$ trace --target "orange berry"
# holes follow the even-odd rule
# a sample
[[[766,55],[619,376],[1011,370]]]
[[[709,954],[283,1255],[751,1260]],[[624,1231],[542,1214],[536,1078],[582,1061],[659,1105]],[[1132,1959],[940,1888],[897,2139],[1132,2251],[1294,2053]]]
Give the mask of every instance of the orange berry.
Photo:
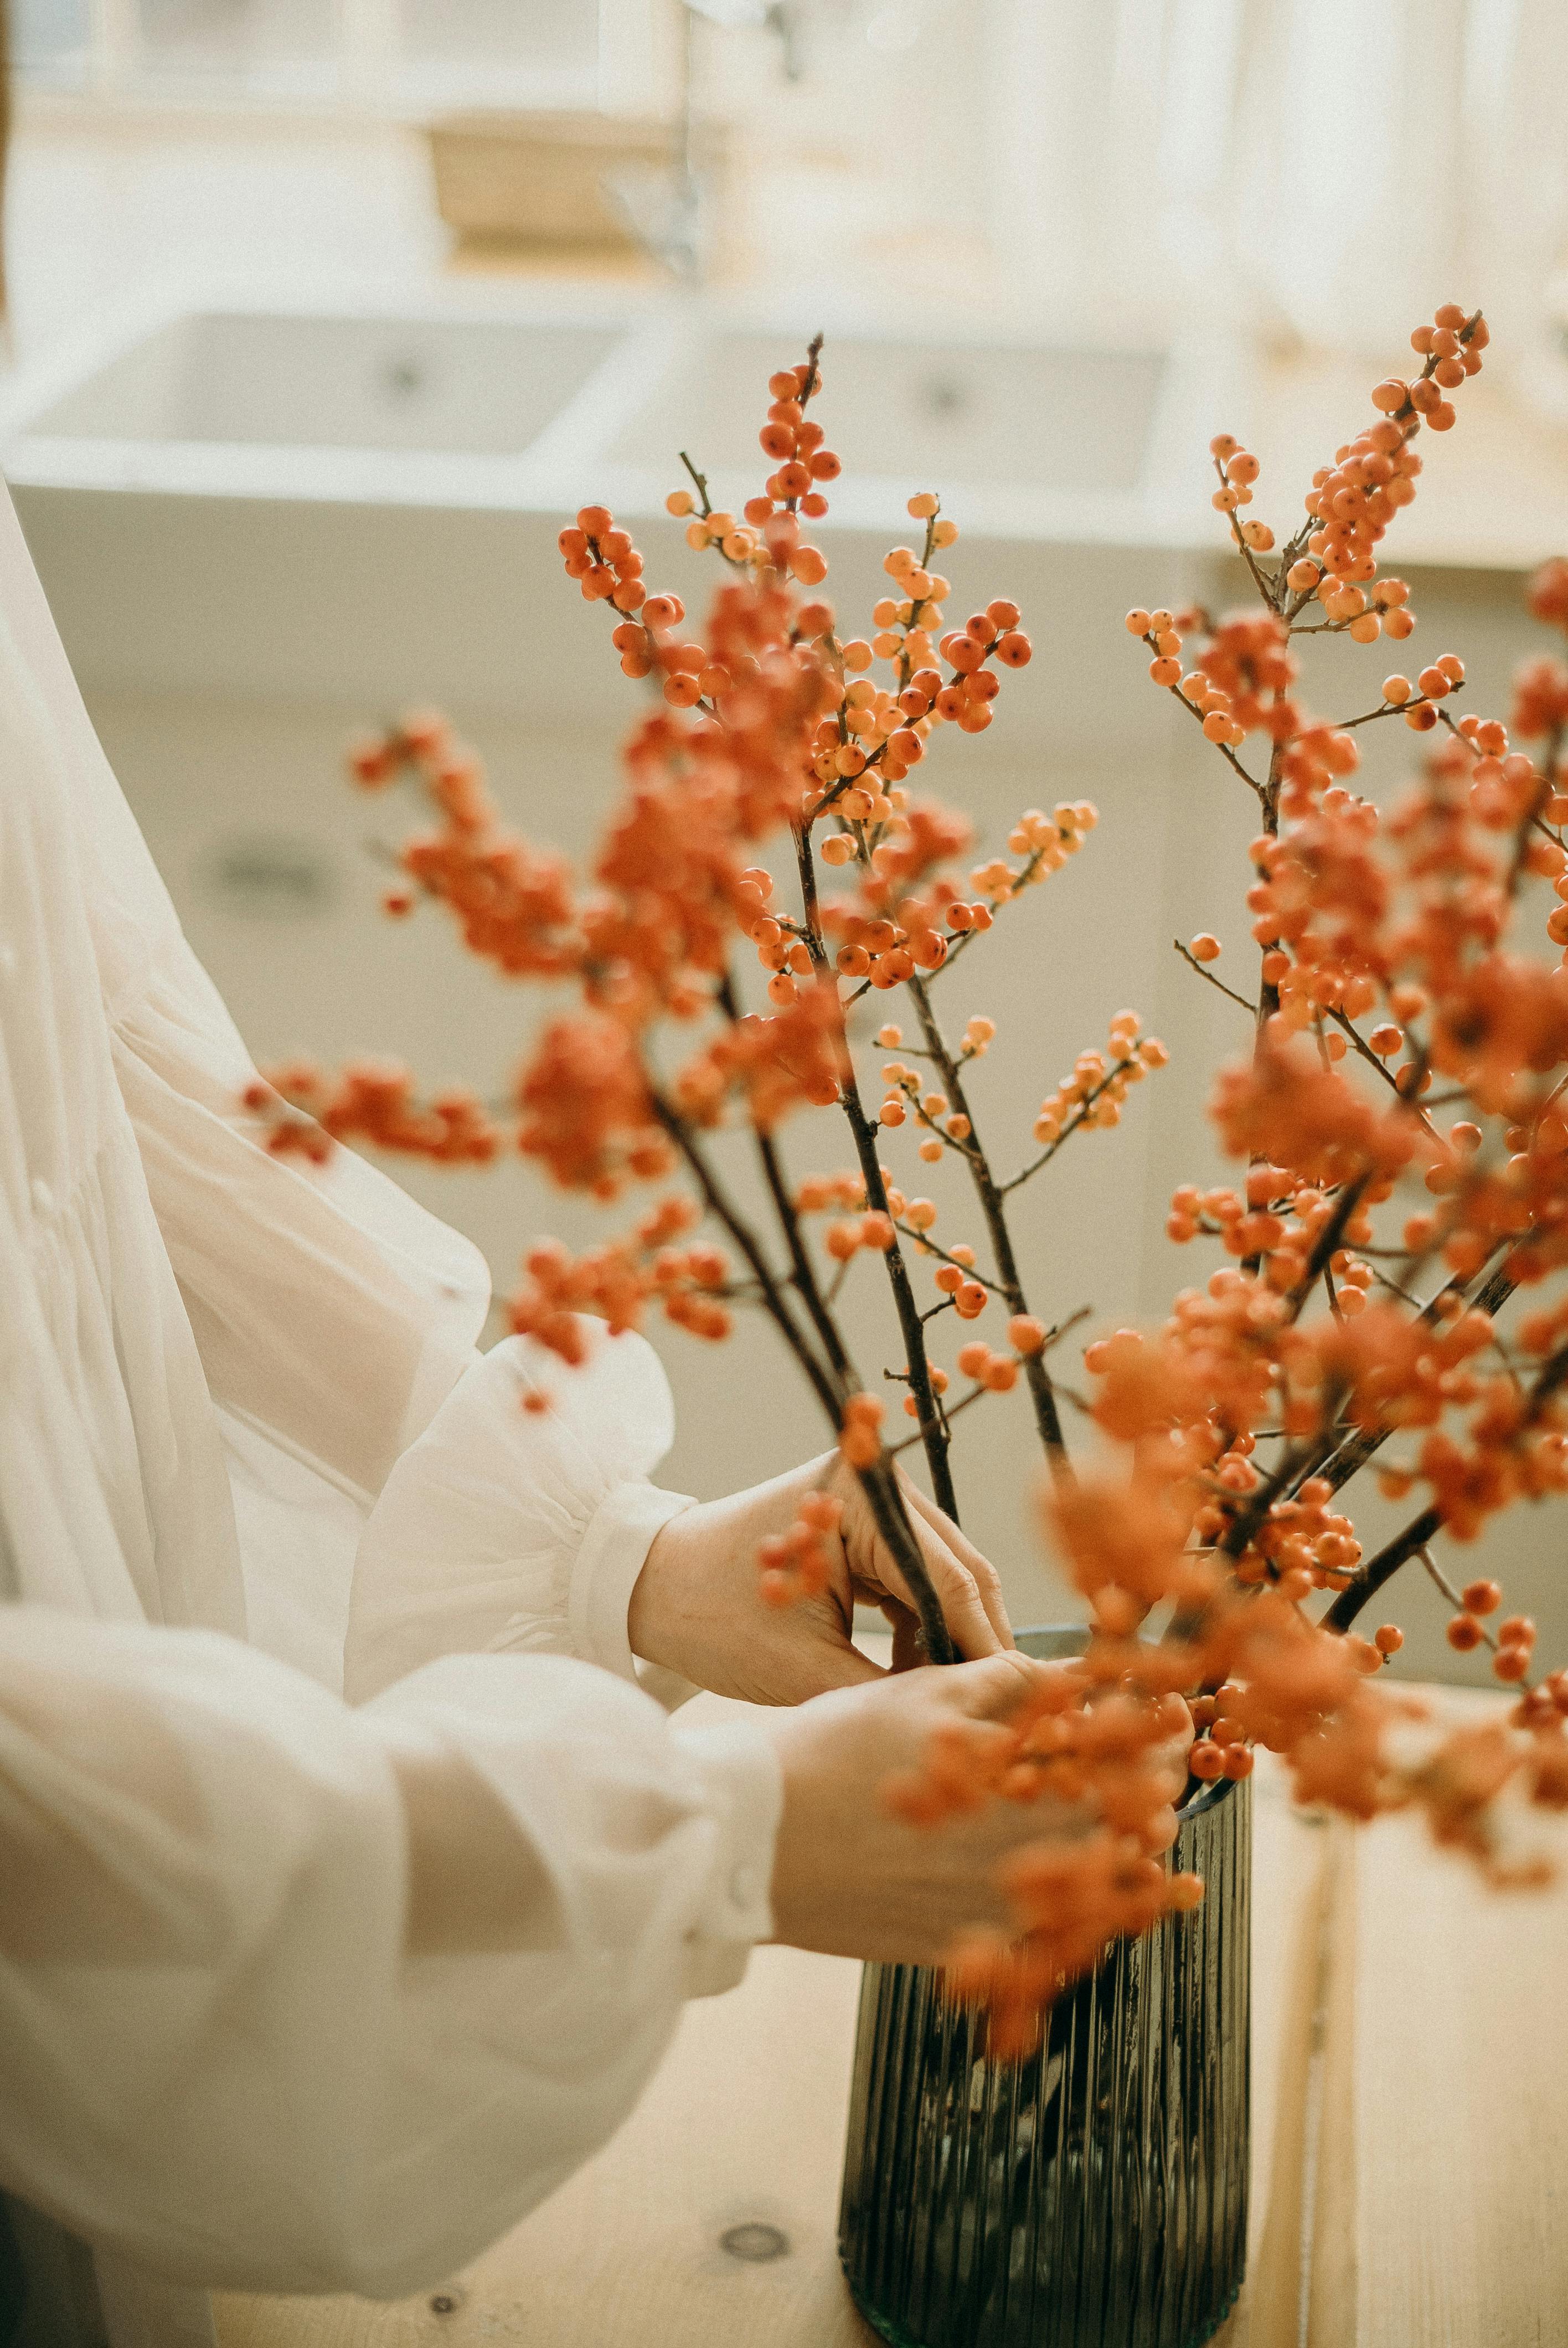
[[[1209,932],[1196,934],[1189,942],[1189,952],[1194,960],[1202,963],[1211,963],[1218,959],[1222,951],[1220,942]]]
[[[1471,1651],[1481,1643],[1483,1636],[1481,1623],[1470,1613],[1460,1613],[1450,1619],[1447,1626],[1446,1633],[1448,1643],[1457,1652],[1463,1653]]]
[[[1493,1613],[1501,1602],[1502,1591],[1500,1584],[1493,1580],[1481,1579],[1469,1582],[1461,1591],[1462,1603],[1468,1612],[1480,1617]]]
[[[1007,1337],[1016,1352],[1022,1355],[1031,1355],[1040,1353],[1043,1348],[1048,1334],[1044,1325],[1032,1315],[1017,1314],[1009,1320]]]

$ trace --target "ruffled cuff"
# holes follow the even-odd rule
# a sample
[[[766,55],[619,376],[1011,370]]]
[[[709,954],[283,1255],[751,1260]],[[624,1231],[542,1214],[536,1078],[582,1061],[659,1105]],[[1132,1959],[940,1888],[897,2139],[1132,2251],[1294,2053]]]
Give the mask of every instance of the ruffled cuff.
[[[773,1937],[771,1890],[774,1852],[782,1807],[782,1775],[775,1748],[764,1731],[752,1721],[737,1720],[675,1727],[671,1734],[700,1774],[717,1837],[708,1878],[686,1944],[686,1996],[720,1994],[740,1982],[752,1946]]]
[[[670,1493],[645,1481],[630,1480],[615,1487],[598,1508],[579,1545],[571,1571],[568,1599],[568,1621],[575,1652],[629,1680],[641,1677],[628,1639],[628,1615],[632,1591],[655,1536],[671,1519],[694,1504],[688,1496]],[[503,1648],[515,1643],[505,1633],[494,1643]]]
[[[473,1365],[390,1474],[359,1543],[345,1656],[345,1693],[356,1703],[445,1653],[498,1651],[576,1656],[644,1686],[668,1707],[691,1691],[671,1673],[639,1671],[627,1639],[627,1612],[632,1589],[656,1531],[692,1501],[654,1488],[647,1478],[673,1438],[673,1410],[661,1366],[642,1339],[584,1321],[589,1358],[575,1369],[528,1340],[509,1339]],[[542,1394],[546,1408],[524,1407]]]

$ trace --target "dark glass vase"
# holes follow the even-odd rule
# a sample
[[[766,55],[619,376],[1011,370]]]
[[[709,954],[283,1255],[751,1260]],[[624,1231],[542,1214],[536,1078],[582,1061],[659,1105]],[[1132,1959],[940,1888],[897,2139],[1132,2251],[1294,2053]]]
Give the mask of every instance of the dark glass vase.
[[[1136,1941],[1117,1943],[1098,1969],[1059,1997],[1040,2050],[1020,2063],[988,2061],[979,2019],[945,2003],[937,1974],[915,1968],[867,1966],[863,1982],[838,2240],[842,2263],[860,2311],[894,2348],[1194,2348],[1217,2328],[1236,2298],[1245,2268],[1248,2188],[1251,1784],[1223,1781],[1199,1790],[1184,1807],[1173,1862],[1205,1879],[1204,1902]],[[1020,1632],[1019,1643],[1038,1655],[1078,1652],[1081,1632]]]

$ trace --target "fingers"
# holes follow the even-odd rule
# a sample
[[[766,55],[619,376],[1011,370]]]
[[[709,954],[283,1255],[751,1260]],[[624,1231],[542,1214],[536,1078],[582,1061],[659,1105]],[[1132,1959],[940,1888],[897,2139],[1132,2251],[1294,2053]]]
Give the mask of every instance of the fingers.
[[[968,1551],[981,1570],[979,1577],[950,1543],[946,1533],[958,1530],[917,1488],[907,1482],[902,1485],[910,1523],[948,1630],[963,1658],[973,1660],[1002,1652],[1012,1644],[999,1587],[984,1588],[981,1581],[996,1586],[995,1571],[975,1550]],[[880,1541],[877,1550],[885,1576],[903,1587],[903,1578]],[[999,1630],[987,1599],[991,1596],[1001,1615]]]
[[[911,1521],[927,1575],[949,1633],[962,1658],[973,1660],[1002,1653],[1004,1643],[993,1626],[974,1578],[940,1535],[917,1510],[910,1510]],[[904,1580],[884,1549],[880,1551],[884,1577],[904,1589]]]
[[[1001,1648],[1011,1648],[1014,1641],[999,1577],[991,1562],[970,1542],[961,1529],[913,1480],[900,1474],[900,1488],[915,1519],[917,1532],[933,1532],[970,1577],[989,1623]]]
[[[969,1661],[1012,1648],[1012,1635],[999,1577],[991,1564],[919,1488],[900,1473],[899,1483],[910,1527],[950,1636],[962,1657]],[[912,1611],[915,1602],[905,1578],[881,1534],[856,1477],[830,1457],[819,1464],[849,1503],[851,1513],[843,1536],[852,1576],[866,1595],[866,1583],[874,1582]]]

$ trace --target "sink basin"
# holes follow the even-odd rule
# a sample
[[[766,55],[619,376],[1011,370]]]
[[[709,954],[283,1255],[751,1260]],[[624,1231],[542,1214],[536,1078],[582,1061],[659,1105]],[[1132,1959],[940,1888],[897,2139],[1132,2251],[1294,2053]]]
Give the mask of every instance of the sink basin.
[[[832,444],[855,480],[886,474],[893,461],[898,479],[923,486],[1014,487],[1024,490],[1131,489],[1139,483],[1165,366],[1162,352],[1053,348],[1044,345],[942,342],[849,336],[831,338],[823,356],[824,417]],[[676,449],[689,448],[721,474],[756,476],[768,374],[802,355],[782,337],[734,333],[712,335],[682,354],[648,405],[624,430],[610,453],[620,461],[670,469]]]
[[[508,456],[526,450],[621,340],[620,328],[530,321],[386,318],[229,313],[213,310],[177,317],[111,359],[28,423],[31,433],[62,438],[146,443],[195,443]]]

